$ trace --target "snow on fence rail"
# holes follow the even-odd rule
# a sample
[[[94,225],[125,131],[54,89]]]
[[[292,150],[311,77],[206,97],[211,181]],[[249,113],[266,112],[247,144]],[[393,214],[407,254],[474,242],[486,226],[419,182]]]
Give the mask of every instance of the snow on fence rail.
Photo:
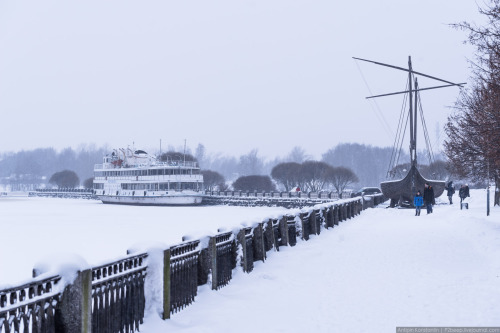
[[[206,191],[203,200],[203,205],[225,205],[248,206],[277,206],[289,208],[301,208],[329,202],[343,198],[347,198],[351,197],[351,191],[344,191],[340,197],[337,192],[259,192],[229,191]]]
[[[322,228],[332,228],[340,222],[353,218],[382,197],[372,196],[368,198],[359,197],[320,205],[275,219],[267,219],[250,227],[220,233],[206,239],[190,241],[183,238],[183,243],[164,249],[160,269],[157,262],[150,261],[150,253],[130,254],[125,258],[113,262],[77,272],[75,279],[63,285],[61,276],[54,276],[44,279],[36,278],[41,272],[34,270],[34,281],[20,286],[0,290],[0,332],[113,332],[137,332],[144,319],[146,297],[152,293],[144,288],[150,273],[154,276],[163,276],[163,280],[152,278],[150,283],[161,284],[152,286],[154,290],[163,290],[162,318],[166,319],[190,304],[195,300],[198,286],[211,282],[211,288],[217,290],[228,284],[232,278],[233,270],[240,265],[244,272],[251,273],[255,261],[266,261],[266,253],[271,250],[278,251],[281,246],[296,246],[298,236],[303,240],[308,240],[311,234],[319,235]],[[366,206],[364,201],[371,201]],[[162,274],[158,274],[158,270],[162,270]]]
[[[28,196],[33,197],[48,197],[69,198],[75,198],[94,199],[98,199],[94,194],[92,189],[85,189],[63,188],[58,189],[37,189],[33,191],[28,192]]]

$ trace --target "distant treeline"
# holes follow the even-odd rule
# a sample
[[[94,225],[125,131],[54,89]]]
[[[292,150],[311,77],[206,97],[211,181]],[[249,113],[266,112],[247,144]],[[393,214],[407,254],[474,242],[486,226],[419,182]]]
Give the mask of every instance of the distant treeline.
[[[102,162],[103,154],[107,153],[107,149],[103,147],[99,148],[92,146],[86,146],[75,150],[71,148],[66,148],[59,152],[52,148],[42,148],[11,153],[4,153],[0,154],[0,181],[2,185],[27,184],[40,184],[47,183],[52,175],[63,170],[72,170],[77,174],[82,183],[87,179],[93,176],[93,172],[94,164]]]
[[[82,183],[93,175],[94,164],[102,162],[102,157],[111,151],[108,147],[82,146],[77,149],[69,148],[58,151],[52,148],[42,148],[11,153],[0,153],[0,183],[4,185],[13,183],[28,184],[32,183],[36,184],[47,183],[49,179],[54,173],[64,170],[71,170],[75,172]],[[202,169],[215,171],[221,174],[228,181],[235,181],[239,176],[258,175],[270,175],[273,167],[280,163],[289,162],[302,163],[313,159],[302,147],[295,147],[286,155],[269,160],[259,156],[257,148],[238,157],[218,154],[208,154],[204,146],[200,143],[193,152],[189,147],[185,152],[198,161]],[[332,148],[323,154],[320,160],[336,167],[342,166],[351,169],[360,180],[355,186],[378,186],[380,182],[386,179],[392,148],[383,148],[360,144],[350,143],[343,143]],[[410,160],[408,154],[402,153],[399,160],[400,165],[406,163]],[[183,149],[179,148],[169,147],[169,150],[184,153]],[[159,151],[151,153],[159,155]]]

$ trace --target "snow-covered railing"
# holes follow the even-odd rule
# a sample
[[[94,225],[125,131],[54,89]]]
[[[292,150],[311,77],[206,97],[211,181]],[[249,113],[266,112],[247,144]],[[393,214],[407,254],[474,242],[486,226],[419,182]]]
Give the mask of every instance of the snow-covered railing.
[[[69,198],[75,198],[94,199],[98,199],[94,194],[92,189],[83,189],[63,188],[60,189],[37,189],[28,193],[28,196],[33,197],[46,197]]]
[[[254,261],[266,262],[268,251],[279,251],[280,247],[297,245],[297,239],[308,240],[311,235],[320,235],[323,229],[333,228],[341,222],[356,217],[363,210],[363,199],[358,197],[323,204],[259,222],[235,230],[222,232],[199,239],[191,240],[184,236],[182,243],[161,250],[163,255],[159,256],[156,249],[129,255],[122,259],[103,265],[78,271],[73,281],[67,281],[67,273],[42,280],[40,279],[18,287],[0,290],[0,332],[23,332],[24,328],[31,332],[131,332],[138,331],[145,314],[148,298],[151,310],[158,312],[164,320],[192,303],[197,295],[198,286],[209,284],[215,291],[230,283],[234,269],[238,267],[248,274],[254,270]]]
[[[340,199],[339,195],[335,192],[264,192],[224,191],[205,191],[203,202],[204,205],[223,205],[246,206],[277,206],[289,208],[300,208],[312,206],[322,203],[332,202]],[[342,198],[350,198],[352,192],[346,191],[342,193]]]
[[[198,273],[198,267],[200,259],[201,250],[200,241],[198,240],[170,247],[165,253],[164,265],[168,270],[164,273],[167,277],[165,287],[169,292],[165,293],[165,297],[164,301],[169,311],[164,314],[164,319],[168,318],[170,314],[177,312],[193,302],[197,292],[199,271]]]
[[[236,247],[235,238],[232,232],[225,232],[227,233],[220,234],[210,239],[209,252],[212,257],[212,289],[218,289],[228,284],[232,277],[232,271],[236,266],[236,258],[235,251]]]
[[[372,208],[386,201],[386,200],[385,196],[381,193],[380,194],[368,195],[363,196],[363,207],[364,209],[368,208]]]
[[[13,288],[0,290],[0,332],[56,332],[56,312],[55,310],[60,300],[61,293],[56,286],[61,279],[58,275],[41,280],[29,283]]]
[[[318,192],[272,192],[250,191],[208,191],[204,191],[207,196],[238,197],[242,197],[273,198],[291,198],[314,199],[339,199],[340,197],[337,192],[326,192],[322,191]],[[342,194],[342,198],[350,198],[352,191],[343,191]]]
[[[147,271],[147,267],[145,261],[147,254],[141,254],[96,267],[92,269],[91,295],[92,295],[92,333],[121,332],[132,332],[139,329],[139,325],[143,323],[145,302],[145,297],[144,284]]]

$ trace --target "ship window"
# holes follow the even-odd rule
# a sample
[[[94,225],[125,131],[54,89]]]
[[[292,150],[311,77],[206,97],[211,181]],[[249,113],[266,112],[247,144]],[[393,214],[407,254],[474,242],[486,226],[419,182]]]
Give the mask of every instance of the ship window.
[[[181,183],[181,188],[184,190],[197,190],[197,183],[189,182],[185,182],[187,183]]]

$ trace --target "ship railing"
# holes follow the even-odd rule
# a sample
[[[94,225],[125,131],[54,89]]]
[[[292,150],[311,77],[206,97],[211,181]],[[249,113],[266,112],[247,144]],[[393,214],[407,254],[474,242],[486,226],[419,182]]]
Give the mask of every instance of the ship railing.
[[[193,161],[165,161],[163,162],[156,162],[152,164],[124,164],[120,167],[110,163],[98,164],[94,164],[94,170],[105,169],[120,169],[127,168],[152,167],[150,168],[159,167],[181,167],[198,168],[198,163]]]

